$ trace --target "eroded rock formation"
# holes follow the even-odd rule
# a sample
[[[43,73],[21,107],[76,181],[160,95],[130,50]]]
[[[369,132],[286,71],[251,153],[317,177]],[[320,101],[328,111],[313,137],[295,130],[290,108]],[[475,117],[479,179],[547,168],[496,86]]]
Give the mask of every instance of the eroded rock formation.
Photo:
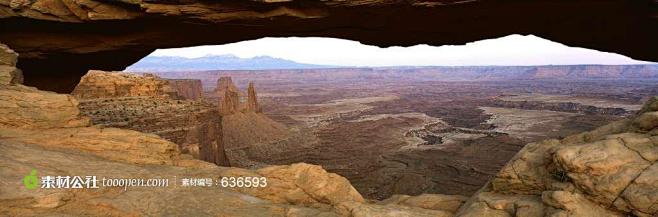
[[[181,99],[192,100],[198,100],[203,98],[203,88],[201,80],[195,79],[167,79],[171,87],[176,91],[178,95]]]
[[[182,151],[203,160],[225,166],[229,165],[224,151],[223,140],[222,122],[220,114],[213,106],[200,101],[193,101],[179,100],[169,96],[179,96],[170,86],[168,82],[151,75],[142,76],[126,73],[91,71],[84,78],[72,94],[80,99],[79,108],[83,113],[91,118],[93,123],[107,127],[113,127],[136,130],[142,132],[155,134],[179,145]]]
[[[246,111],[251,112],[261,112],[261,110],[258,103],[255,87],[253,82],[249,82],[248,89],[248,96],[246,106]]]
[[[223,139],[227,152],[228,158],[237,165],[246,166],[257,166],[244,158],[244,149],[259,144],[263,145],[275,141],[280,140],[288,136],[288,129],[283,125],[271,119],[261,112],[257,100],[257,96],[253,82],[249,83],[247,91],[247,102],[241,104],[239,90],[232,81],[231,77],[219,77],[217,84],[216,93],[221,95],[219,105],[223,118],[222,122],[223,130]]]
[[[234,114],[237,112],[254,112],[258,113],[261,112],[257,99],[256,91],[253,82],[249,82],[247,92],[247,99],[245,103],[241,103],[240,96],[241,95],[238,89],[232,81],[231,77],[225,77],[220,77],[217,82],[217,86],[215,92],[220,98],[219,105],[221,113],[227,115]]]
[[[552,1],[539,0],[525,1],[482,0],[464,1],[445,0],[433,1],[417,0],[409,1],[361,0],[353,1],[333,0],[312,2],[297,0],[275,1],[212,1],[190,0],[156,1],[134,0],[109,1],[91,0],[1,0],[0,5],[0,40],[21,54],[21,68],[24,72],[27,84],[43,89],[70,92],[80,77],[90,69],[121,70],[158,48],[179,47],[208,44],[222,44],[265,37],[310,36],[345,38],[379,46],[428,44],[433,45],[459,44],[514,34],[531,34],[568,45],[624,54],[637,59],[658,61],[657,46],[654,39],[658,37],[658,4],[652,0]]]
[[[510,216],[624,216],[628,215],[645,216],[655,216],[658,212],[655,204],[658,199],[658,179],[656,175],[658,148],[658,97],[653,97],[634,118],[612,123],[592,131],[571,136],[561,140],[548,140],[527,145],[479,192],[460,208],[459,216]]]
[[[239,110],[240,105],[238,88],[233,84],[231,77],[220,77],[217,82],[217,86],[216,87],[215,92],[220,98],[219,105],[219,109],[222,114],[226,115],[233,114],[240,111]]]
[[[217,80],[216,93],[221,96],[223,92],[228,91],[238,92],[238,89],[233,82],[231,77],[228,77],[225,76],[221,77]]]
[[[125,97],[151,96],[156,97],[169,97],[176,98],[177,94],[167,81],[151,74],[146,74],[142,76],[136,74],[121,72],[107,72],[96,70],[90,70],[81,80],[71,94],[80,99],[93,99],[102,98]]]

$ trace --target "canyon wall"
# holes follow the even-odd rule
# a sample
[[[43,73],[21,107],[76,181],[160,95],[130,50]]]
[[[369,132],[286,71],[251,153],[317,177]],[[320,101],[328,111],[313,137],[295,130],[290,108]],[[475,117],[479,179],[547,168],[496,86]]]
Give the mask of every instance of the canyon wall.
[[[181,99],[192,100],[198,100],[203,98],[203,86],[201,80],[195,79],[166,79],[169,83],[172,88],[176,91],[178,95]]]
[[[179,100],[169,96],[178,94],[162,94],[174,91],[166,81],[150,75],[142,76],[130,74],[98,71],[91,71],[84,78],[72,94],[80,100],[79,106],[82,113],[91,117],[93,123],[107,127],[113,127],[136,130],[141,132],[152,133],[160,136],[179,145],[184,153],[188,153],[197,158],[220,165],[229,165],[224,152],[222,129],[222,119],[215,107],[200,101]]]

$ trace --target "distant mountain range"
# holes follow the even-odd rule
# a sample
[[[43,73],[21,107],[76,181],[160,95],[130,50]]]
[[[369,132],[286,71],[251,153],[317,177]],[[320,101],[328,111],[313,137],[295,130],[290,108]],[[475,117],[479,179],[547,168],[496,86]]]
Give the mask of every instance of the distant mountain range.
[[[207,56],[196,58],[192,58],[168,56],[147,56],[136,63],[128,67],[125,71],[138,72],[152,72],[175,71],[194,71],[217,70],[253,70],[276,69],[298,69],[321,68],[329,68],[334,66],[317,65],[300,63],[294,61],[266,56],[261,56],[250,58],[242,58],[232,55],[216,55],[212,56]]]

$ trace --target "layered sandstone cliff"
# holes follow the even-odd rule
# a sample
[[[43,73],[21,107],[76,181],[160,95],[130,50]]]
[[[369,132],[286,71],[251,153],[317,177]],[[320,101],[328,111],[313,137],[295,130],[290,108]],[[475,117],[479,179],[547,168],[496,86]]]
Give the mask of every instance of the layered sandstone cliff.
[[[195,79],[167,79],[170,85],[181,99],[192,100],[198,100],[203,98],[203,88],[201,80]]]
[[[153,76],[140,76],[124,73],[120,73],[96,71],[90,71],[74,91],[74,96],[81,97],[79,107],[83,114],[91,117],[93,123],[107,127],[115,127],[156,134],[179,145],[183,152],[191,154],[196,158],[221,165],[229,165],[228,161],[224,152],[221,117],[215,107],[200,101],[193,101],[179,100],[169,97],[173,95],[178,96],[178,94],[162,94],[170,91],[168,82]],[[129,84],[135,85],[107,85],[116,83]],[[118,77],[118,81],[107,81]]]
[[[90,70],[81,80],[71,94],[80,99],[110,98],[117,97],[135,97],[142,96],[167,97],[176,98],[177,94],[171,87],[167,81],[151,74],[146,74],[142,76],[130,73],[120,72],[108,72],[96,70]]]

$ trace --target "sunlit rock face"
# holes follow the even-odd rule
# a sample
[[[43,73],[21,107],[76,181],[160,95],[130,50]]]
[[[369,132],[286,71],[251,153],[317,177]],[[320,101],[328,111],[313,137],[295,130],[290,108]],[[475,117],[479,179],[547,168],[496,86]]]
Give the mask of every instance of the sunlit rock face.
[[[95,99],[104,98],[127,97],[131,97],[148,96],[168,98],[177,98],[177,93],[169,84],[169,82],[151,74],[146,74],[142,76],[130,73],[118,72],[108,72],[96,70],[90,70],[86,75],[82,77],[81,81],[71,93],[79,99]]]
[[[351,1],[334,0],[309,2],[300,0],[280,1],[160,1],[126,0],[113,2],[93,0],[34,0],[30,1],[0,0],[0,40],[21,54],[20,68],[24,71],[26,84],[47,90],[69,93],[88,69],[121,70],[158,48],[181,47],[208,44],[223,44],[264,37],[287,36],[315,36],[351,39],[367,44],[382,46],[427,44],[431,45],[462,44],[478,40],[501,37],[512,34],[531,34],[568,45],[624,54],[640,60],[658,60],[656,40],[658,36],[658,11],[655,1],[618,1],[614,0],[592,1],[522,1],[484,0],[466,1],[443,0],[435,1],[367,1],[363,0]]]
[[[625,216],[629,215],[642,216],[654,216],[658,211],[654,205],[658,198],[658,177],[656,173],[658,154],[658,121],[655,117],[658,98],[653,96],[633,118],[612,123],[592,131],[570,136],[561,140],[548,140],[527,145],[479,192],[460,208],[458,216],[477,216],[481,215],[502,216],[525,214],[535,216]]]

